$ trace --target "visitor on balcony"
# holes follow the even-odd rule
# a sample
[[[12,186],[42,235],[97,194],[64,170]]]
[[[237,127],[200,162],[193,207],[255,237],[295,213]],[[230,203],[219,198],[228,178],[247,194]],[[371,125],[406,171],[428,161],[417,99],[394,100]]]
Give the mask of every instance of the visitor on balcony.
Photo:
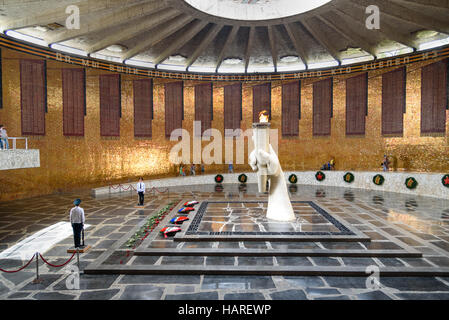
[[[0,145],[1,149],[9,149],[8,137],[6,129],[7,128],[3,126],[5,125],[0,125]]]
[[[228,169],[228,173],[234,173],[233,163],[231,162],[229,162]]]
[[[387,155],[384,155],[384,158],[381,164],[382,167],[384,172],[389,171],[389,166],[390,162]]]

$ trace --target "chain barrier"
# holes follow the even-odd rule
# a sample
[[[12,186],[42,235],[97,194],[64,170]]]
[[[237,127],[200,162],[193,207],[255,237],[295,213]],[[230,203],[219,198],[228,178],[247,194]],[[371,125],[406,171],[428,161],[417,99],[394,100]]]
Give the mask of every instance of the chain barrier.
[[[156,192],[161,193],[159,194],[165,193],[169,191],[169,188],[164,189],[166,190],[161,191],[155,187],[154,187],[151,189],[150,190],[151,193],[151,190],[155,190]]]
[[[49,263],[39,252],[39,255],[44,262],[45,263],[50,266],[53,267],[57,268],[62,267],[69,263],[73,258],[75,256],[76,252],[74,252],[70,258],[64,263],[60,265],[56,265]]]
[[[123,186],[123,185],[120,184],[116,186],[111,185],[108,187],[114,190],[120,189],[118,190],[122,191],[126,191],[131,190],[137,191],[137,188],[136,190],[132,184],[128,185],[128,187]]]
[[[52,264],[47,261],[39,252],[36,252],[32,257],[25,265],[20,268],[16,270],[5,270],[1,268],[0,267],[0,271],[7,273],[15,273],[20,271],[24,269],[29,266],[34,259],[36,259],[36,277],[33,281],[32,283],[34,284],[38,284],[42,282],[42,279],[39,278],[39,257],[41,258],[44,263],[52,267],[59,268],[67,265],[74,257],[77,253],[78,267],[79,270],[79,250],[76,250],[68,260],[62,264],[58,265]]]
[[[23,266],[17,270],[5,270],[1,268],[0,267],[0,271],[7,273],[15,273],[20,271],[24,269],[29,266],[29,265],[33,260],[35,257],[34,253],[32,257],[24,266]]]
[[[132,185],[131,184],[126,187],[120,184],[116,186],[112,185],[109,186],[110,189],[124,191],[128,191],[132,190],[137,191],[137,189]],[[169,188],[159,190],[158,188],[154,187],[153,187],[149,189],[149,192],[154,191],[155,191],[161,194],[169,191]]]

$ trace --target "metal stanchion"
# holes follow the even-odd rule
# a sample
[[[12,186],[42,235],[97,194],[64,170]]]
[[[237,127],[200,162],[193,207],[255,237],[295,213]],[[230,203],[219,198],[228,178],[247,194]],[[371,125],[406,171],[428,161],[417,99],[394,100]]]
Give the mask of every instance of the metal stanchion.
[[[39,264],[38,260],[39,254],[38,252],[35,253],[36,259],[36,278],[31,282],[34,284],[38,284],[42,282],[42,279],[39,278]]]
[[[79,248],[76,248],[77,258],[77,262],[78,270],[80,273],[80,265],[79,252]]]
[[[170,197],[169,188],[167,186],[168,198],[169,200]]]

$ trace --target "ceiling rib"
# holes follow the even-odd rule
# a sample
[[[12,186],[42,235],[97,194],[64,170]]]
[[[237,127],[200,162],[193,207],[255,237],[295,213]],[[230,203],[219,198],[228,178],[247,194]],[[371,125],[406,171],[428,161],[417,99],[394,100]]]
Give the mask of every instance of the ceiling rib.
[[[41,25],[45,25],[59,21],[65,21],[68,16],[66,12],[67,4],[65,4],[50,10],[48,10],[43,13],[39,11],[32,15],[19,19],[12,19],[5,21],[2,25],[3,30],[12,30]],[[122,0],[99,0],[95,1],[91,0],[84,0],[71,4],[78,7],[79,9],[80,16],[89,14],[90,13],[113,8],[119,4],[123,4]]]
[[[290,38],[293,43],[295,48],[298,55],[301,59],[307,70],[308,68],[308,61],[307,56],[305,50],[297,36],[293,30],[291,25],[287,24],[284,25],[284,26]]]
[[[449,16],[449,9],[447,6],[448,2],[446,2],[446,6],[436,5],[433,3],[426,2],[420,1],[421,2],[413,1],[395,0],[391,0],[391,1],[403,6],[410,6],[411,8],[415,7],[415,10],[428,10],[429,13],[434,13],[439,14],[443,13]]]
[[[250,55],[252,47],[254,40],[255,27],[251,26],[249,31],[247,43],[247,45],[245,53],[245,73],[247,73],[249,63]]]
[[[381,11],[381,15],[384,15],[394,19],[402,21],[408,23],[414,24],[420,27],[442,33],[448,34],[449,26],[447,22],[443,22],[436,19],[421,12],[415,11],[410,9],[406,7],[401,6],[391,2],[386,2],[383,0],[377,0],[377,4]],[[352,4],[365,5],[367,6],[371,4],[369,1],[363,0],[350,0]],[[394,12],[401,12],[397,13]]]
[[[164,61],[166,59],[172,54],[174,54],[176,50],[178,50],[190,40],[209,23],[206,21],[196,21],[194,25],[189,30],[182,34],[173,42],[157,57],[153,61],[154,64],[157,65]]]
[[[337,61],[339,65],[341,65],[340,54],[336,48],[327,40],[321,31],[318,31],[318,28],[313,28],[310,24],[305,21],[305,19],[301,19],[300,21],[303,26],[308,30],[319,44],[323,46],[326,51],[331,55],[331,57]]]
[[[94,22],[81,24],[80,29],[71,29],[73,30],[65,29],[63,31],[51,36],[46,39],[48,43],[56,43],[65,41],[85,35],[89,33],[93,33],[110,28],[112,26],[116,26],[146,16],[164,9],[166,7],[163,2],[152,2],[142,5],[141,4],[132,6],[126,10],[119,10],[95,20]]]
[[[112,34],[101,40],[94,45],[88,48],[87,51],[89,53],[97,52],[107,47],[112,44],[116,44],[133,38],[146,31],[150,30],[155,27],[169,20],[181,15],[180,13],[174,10],[170,9],[165,11],[161,13],[157,13],[146,20],[142,23],[134,25],[128,28],[121,29],[120,33],[116,34]]]
[[[204,50],[210,43],[210,42],[214,40],[217,35],[223,27],[223,25],[213,25],[213,26],[208,32],[204,39],[203,39],[201,43],[195,50],[192,55],[187,61],[187,70],[197,59]]]
[[[383,20],[381,29],[376,29],[370,30],[366,29],[365,21],[360,21],[349,15],[345,12],[335,7],[335,13],[348,23],[352,23],[356,24],[357,28],[361,28],[363,30],[368,30],[365,32],[376,33],[386,38],[394,41],[417,50],[418,46],[413,40],[408,37],[402,35],[396,31],[388,24]],[[366,35],[369,36],[369,34]]]
[[[151,32],[151,36],[146,40],[141,42],[129,50],[121,57],[123,61],[131,58],[135,56],[153,46],[174,33],[194,20],[191,16],[185,16],[184,17],[176,19],[173,23],[169,24],[160,32]]]
[[[338,24],[338,25],[332,22],[326,18],[322,16],[317,16],[317,18],[330,27],[345,38],[350,41],[355,41],[355,44],[360,46],[360,48],[371,55],[371,56],[376,57],[376,51],[374,47],[363,39],[354,33],[355,32],[348,31],[348,29],[343,27],[343,24]]]
[[[268,25],[268,34],[270,45],[271,53],[273,61],[274,69],[276,73],[277,71],[277,55],[278,57],[277,50],[277,46],[276,39],[274,35],[274,27],[270,25],[269,27]]]
[[[216,71],[217,72],[223,61],[225,53],[228,48],[228,47],[233,41],[239,29],[239,26],[233,26],[227,37],[221,50],[217,60]]]

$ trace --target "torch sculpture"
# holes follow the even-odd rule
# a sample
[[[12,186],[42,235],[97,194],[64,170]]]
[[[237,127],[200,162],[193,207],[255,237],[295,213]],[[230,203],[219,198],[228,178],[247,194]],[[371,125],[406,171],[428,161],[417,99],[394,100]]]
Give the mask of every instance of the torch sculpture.
[[[284,174],[280,165],[279,159],[269,141],[269,137],[270,123],[268,123],[268,112],[262,111],[259,115],[260,123],[253,123],[253,134],[252,138],[254,143],[255,148],[250,154],[249,159],[249,163],[252,169],[257,172],[259,193],[269,193],[268,201],[267,218],[273,220],[285,222],[291,221],[295,221],[296,219],[291,203]]]

